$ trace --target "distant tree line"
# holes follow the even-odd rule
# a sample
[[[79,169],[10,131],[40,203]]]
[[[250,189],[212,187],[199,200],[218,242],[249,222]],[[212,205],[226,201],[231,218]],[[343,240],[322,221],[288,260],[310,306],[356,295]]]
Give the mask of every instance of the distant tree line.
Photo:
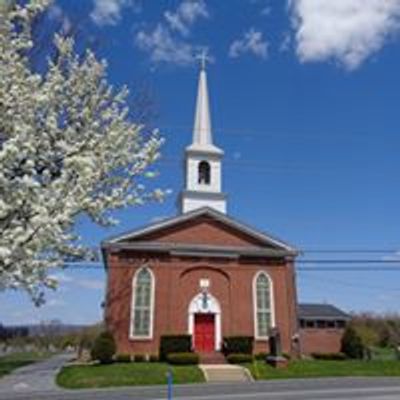
[[[102,324],[96,324],[89,326],[76,326],[64,325],[60,322],[55,320],[54,321],[44,322],[38,325],[14,327],[7,327],[0,324],[0,348],[5,349],[12,349],[12,351],[23,351],[28,349],[40,351],[56,351],[70,349],[76,351],[79,355],[85,350],[90,350],[97,336],[103,329]]]
[[[398,360],[400,356],[400,315],[394,314],[379,315],[371,313],[362,313],[358,314],[354,314],[352,319],[347,327],[342,340],[342,352],[350,358],[369,359],[373,358],[375,353],[379,353],[379,349],[392,349],[392,353]]]
[[[6,327],[1,324],[0,325],[0,341],[4,341],[16,338],[23,338],[28,337],[29,333],[29,328],[25,327]]]
[[[396,347],[400,345],[400,315],[396,314],[391,314],[379,315],[371,313],[363,313],[354,315],[350,325],[354,328],[366,346],[392,347]]]

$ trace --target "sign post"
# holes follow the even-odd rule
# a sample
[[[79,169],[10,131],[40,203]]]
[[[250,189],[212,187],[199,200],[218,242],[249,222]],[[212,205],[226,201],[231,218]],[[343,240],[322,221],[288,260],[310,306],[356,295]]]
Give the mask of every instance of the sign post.
[[[168,386],[167,391],[168,395],[167,399],[170,400],[172,400],[172,391],[173,381],[173,377],[171,369],[169,369],[169,371],[167,373],[167,384]]]

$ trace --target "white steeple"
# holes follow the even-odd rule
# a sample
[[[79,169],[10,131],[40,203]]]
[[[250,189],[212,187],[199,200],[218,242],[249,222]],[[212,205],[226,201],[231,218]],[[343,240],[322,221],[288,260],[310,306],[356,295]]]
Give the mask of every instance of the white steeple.
[[[210,207],[226,214],[226,196],[221,191],[221,161],[224,151],[213,145],[208,91],[207,84],[206,63],[208,59],[207,55],[204,51],[199,58],[201,62],[200,74],[199,78],[193,135],[193,143],[185,149],[185,172],[186,178],[185,187],[180,196],[180,211],[183,213],[202,207]]]
[[[210,113],[208,93],[207,82],[207,77],[205,67],[205,59],[202,57],[202,61],[198,86],[198,90],[196,107],[195,120],[193,134],[193,144],[201,145],[205,146],[213,144],[212,143],[211,122],[210,117]]]

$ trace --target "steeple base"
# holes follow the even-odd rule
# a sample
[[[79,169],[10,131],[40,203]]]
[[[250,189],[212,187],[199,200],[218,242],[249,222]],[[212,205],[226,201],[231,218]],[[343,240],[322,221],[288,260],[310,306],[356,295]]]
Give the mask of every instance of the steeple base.
[[[186,190],[182,192],[180,198],[180,203],[179,207],[181,213],[186,213],[200,208],[207,207],[214,209],[222,213],[226,214],[227,210],[226,201],[226,195],[222,193],[214,193],[206,192],[190,191]]]

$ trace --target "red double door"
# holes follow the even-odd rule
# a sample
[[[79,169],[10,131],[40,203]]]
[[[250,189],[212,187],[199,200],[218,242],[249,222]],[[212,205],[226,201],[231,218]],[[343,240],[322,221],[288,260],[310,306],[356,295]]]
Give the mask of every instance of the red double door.
[[[211,352],[215,351],[215,316],[212,314],[195,314],[194,339],[194,346],[196,352]]]

